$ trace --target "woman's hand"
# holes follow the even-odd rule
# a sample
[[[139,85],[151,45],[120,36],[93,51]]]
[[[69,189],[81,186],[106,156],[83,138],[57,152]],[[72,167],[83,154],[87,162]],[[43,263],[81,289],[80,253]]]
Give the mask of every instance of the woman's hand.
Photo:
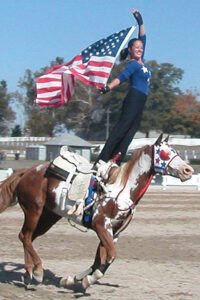
[[[108,84],[101,88],[98,88],[99,92],[102,94],[108,93],[109,92],[114,88],[120,84],[120,80],[117,78],[114,79]]]
[[[143,20],[141,15],[139,11],[136,9],[132,9],[131,11],[133,14],[139,26],[143,24]]]
[[[104,94],[110,91],[110,89],[108,85],[105,85],[105,86],[99,89],[98,89],[100,93],[100,94]]]

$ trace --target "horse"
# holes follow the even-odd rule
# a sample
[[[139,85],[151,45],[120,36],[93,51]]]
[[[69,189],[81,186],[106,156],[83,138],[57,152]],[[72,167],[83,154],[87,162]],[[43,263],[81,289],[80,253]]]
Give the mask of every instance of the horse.
[[[102,185],[97,182],[97,186],[93,203],[90,229],[94,231],[99,239],[99,243],[93,263],[88,269],[77,275],[64,277],[60,281],[60,286],[65,287],[76,284],[81,285],[84,290],[103,277],[105,273],[116,257],[116,251],[115,246],[120,234],[128,225],[133,218],[136,207],[149,186],[154,175],[157,173],[164,175],[170,175],[178,178],[182,181],[190,179],[194,171],[193,168],[184,162],[175,149],[168,144],[168,138],[163,139],[161,134],[154,144],[144,146],[134,152],[131,158],[120,166],[114,166],[110,168],[109,173]],[[50,162],[45,162],[33,167],[17,171],[7,179],[0,186],[0,210],[1,212],[10,206],[18,202],[24,213],[24,222],[21,230],[19,234],[19,238],[23,245],[25,266],[24,282],[26,286],[31,282],[33,278],[40,284],[43,280],[43,272],[42,261],[33,246],[33,241],[39,236],[44,234],[58,221],[63,217],[67,217],[68,219],[84,226],[83,221],[83,216],[69,215],[67,213],[74,203],[69,199],[67,199],[65,210],[61,210],[59,204],[59,200],[62,193],[62,189],[65,185],[65,181],[47,172]]]

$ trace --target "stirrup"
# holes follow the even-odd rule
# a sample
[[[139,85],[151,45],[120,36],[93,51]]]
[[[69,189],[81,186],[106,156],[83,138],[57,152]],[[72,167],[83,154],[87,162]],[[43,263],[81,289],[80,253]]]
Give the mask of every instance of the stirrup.
[[[74,215],[74,216],[78,216],[82,214],[83,214],[83,212],[84,202],[79,202],[81,203],[74,203],[76,204],[72,206],[72,207],[67,213],[69,216]]]

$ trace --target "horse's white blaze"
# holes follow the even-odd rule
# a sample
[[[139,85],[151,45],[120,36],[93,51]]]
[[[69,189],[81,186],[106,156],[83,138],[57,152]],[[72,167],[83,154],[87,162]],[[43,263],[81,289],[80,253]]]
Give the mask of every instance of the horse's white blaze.
[[[39,164],[41,165],[36,166],[36,171],[38,172],[42,170],[45,166],[43,164]]]
[[[173,169],[179,170],[181,167],[186,166],[188,165],[182,160],[180,156],[176,156],[169,164],[169,166]]]

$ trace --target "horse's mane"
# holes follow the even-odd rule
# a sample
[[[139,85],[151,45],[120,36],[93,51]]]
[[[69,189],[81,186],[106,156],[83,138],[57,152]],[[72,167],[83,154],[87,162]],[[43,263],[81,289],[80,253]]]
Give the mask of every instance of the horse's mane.
[[[117,179],[117,178],[121,172],[122,173],[121,182],[123,184],[125,184],[130,175],[131,172],[135,164],[140,158],[147,146],[143,146],[143,147],[138,149],[132,154],[131,159],[127,162],[123,164],[119,167],[114,167],[111,169],[107,183],[109,184],[113,184]]]

